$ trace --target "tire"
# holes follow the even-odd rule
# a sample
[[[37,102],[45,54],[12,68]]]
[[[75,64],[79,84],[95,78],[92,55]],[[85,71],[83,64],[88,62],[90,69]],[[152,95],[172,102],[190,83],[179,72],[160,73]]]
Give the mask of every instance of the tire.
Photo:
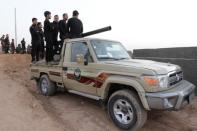
[[[128,130],[135,131],[142,127],[145,123],[147,119],[147,112],[143,107],[137,95],[137,94],[130,90],[121,90],[112,94],[109,99],[108,104],[108,113],[110,117],[116,126],[123,130]]]
[[[41,94],[47,96],[51,96],[55,94],[57,89],[57,88],[54,82],[50,81],[49,77],[46,75],[42,75],[40,78],[39,83],[39,87]]]

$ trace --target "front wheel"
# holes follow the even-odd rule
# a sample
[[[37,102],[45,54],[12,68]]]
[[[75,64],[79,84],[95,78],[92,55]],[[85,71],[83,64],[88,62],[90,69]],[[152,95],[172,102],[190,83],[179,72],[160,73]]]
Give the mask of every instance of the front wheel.
[[[39,88],[42,94],[46,96],[50,96],[55,94],[57,89],[57,88],[54,82],[50,81],[49,77],[46,75],[42,75],[39,81]]]
[[[108,102],[108,113],[110,117],[116,125],[120,128],[124,130],[131,130],[133,131],[138,129],[142,127],[146,121],[147,119],[147,113],[143,107],[137,95],[133,92],[129,90],[120,90],[111,95]]]

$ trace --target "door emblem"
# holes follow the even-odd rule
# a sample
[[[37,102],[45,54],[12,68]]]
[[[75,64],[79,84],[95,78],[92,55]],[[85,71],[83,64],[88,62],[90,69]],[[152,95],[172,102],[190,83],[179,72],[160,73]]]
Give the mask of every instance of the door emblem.
[[[78,67],[76,70],[75,68],[74,75],[75,79],[79,81],[81,78],[81,71]]]

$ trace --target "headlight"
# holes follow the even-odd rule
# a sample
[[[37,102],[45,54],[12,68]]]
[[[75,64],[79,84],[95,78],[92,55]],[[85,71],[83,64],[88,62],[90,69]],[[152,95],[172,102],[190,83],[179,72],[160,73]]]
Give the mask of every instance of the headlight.
[[[160,75],[158,76],[157,76],[159,80],[159,87],[163,88],[167,88],[168,86],[168,76],[166,75]]]
[[[142,77],[146,84],[149,86],[155,87],[166,88],[168,87],[168,76],[166,75],[160,75],[156,76],[144,76]]]

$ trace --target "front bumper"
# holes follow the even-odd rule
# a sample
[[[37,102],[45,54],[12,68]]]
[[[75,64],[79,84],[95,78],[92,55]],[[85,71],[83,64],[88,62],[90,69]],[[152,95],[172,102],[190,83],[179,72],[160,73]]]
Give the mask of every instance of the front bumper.
[[[185,80],[182,80],[177,86],[173,88],[166,91],[159,92],[153,93],[146,93],[147,102],[148,102],[150,109],[167,110],[178,110],[185,106],[186,105],[190,104],[195,94],[194,92],[195,88],[195,86],[191,83]]]

